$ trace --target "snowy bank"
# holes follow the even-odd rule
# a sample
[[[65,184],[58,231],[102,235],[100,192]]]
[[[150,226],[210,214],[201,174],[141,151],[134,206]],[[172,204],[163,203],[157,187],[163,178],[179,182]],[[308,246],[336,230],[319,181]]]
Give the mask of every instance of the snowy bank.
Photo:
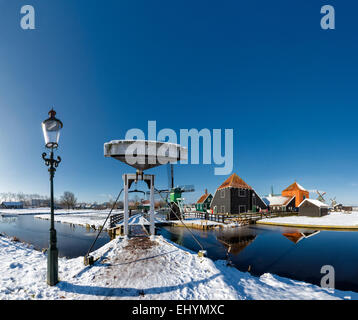
[[[201,258],[196,254],[166,240],[160,236],[152,241],[147,238],[136,238],[128,240],[121,238],[113,240],[92,254],[95,258],[99,258],[93,266],[83,266],[83,257],[73,259],[59,258],[59,277],[61,281],[56,286],[51,287],[46,284],[46,254],[36,251],[30,246],[0,236],[0,299],[139,299],[156,299],[185,300],[192,299],[205,300],[218,299],[222,300],[237,299],[358,299],[357,293],[323,289],[317,286],[276,276],[269,274],[265,274],[258,278],[239,271],[232,267],[227,266],[225,261],[213,261],[207,258]]]
[[[298,226],[302,227],[305,226],[309,227],[326,228],[358,229],[358,212],[351,212],[353,213],[331,212],[327,216],[317,217],[295,216],[281,217],[263,219],[256,222],[262,224],[267,224],[287,226]]]
[[[242,224],[238,222],[225,223],[208,220],[197,218],[185,218],[182,223],[182,221],[180,220],[173,220],[167,221],[175,226],[184,227],[186,226],[190,228],[206,229],[217,228],[229,228],[240,227]]]
[[[65,223],[78,225],[85,226],[89,225],[93,228],[98,229],[102,226],[107,217],[109,213],[109,210],[102,210],[100,211],[88,211],[83,213],[79,212],[73,212],[65,213],[59,214],[61,213],[56,213],[54,217],[55,222]],[[50,214],[40,214],[33,217],[48,220],[52,219]],[[108,219],[104,228],[105,229],[109,228],[110,219]],[[124,211],[113,211],[113,214],[122,212]]]
[[[36,208],[14,209],[0,209],[0,215],[21,215],[50,214],[51,210],[49,207],[42,207],[40,208]],[[71,209],[57,209],[55,210],[54,211],[55,215],[59,214],[63,215],[64,214],[75,214],[82,213],[101,212],[109,212],[109,210],[104,210],[82,209],[75,210]]]
[[[59,214],[54,216],[55,222],[72,224],[84,226],[89,226],[95,229],[100,229],[107,217],[110,211],[91,211],[93,212],[65,214],[61,215]],[[131,216],[128,220],[128,225],[150,225],[150,222],[140,213]],[[41,219],[50,220],[51,217],[50,214],[42,214],[40,215],[36,215],[33,217]],[[155,214],[155,223],[161,223],[165,220]],[[104,227],[104,231],[110,227],[110,219],[108,219]],[[123,213],[121,210],[112,211],[112,214]],[[118,221],[117,226],[123,225],[123,220],[119,222]]]

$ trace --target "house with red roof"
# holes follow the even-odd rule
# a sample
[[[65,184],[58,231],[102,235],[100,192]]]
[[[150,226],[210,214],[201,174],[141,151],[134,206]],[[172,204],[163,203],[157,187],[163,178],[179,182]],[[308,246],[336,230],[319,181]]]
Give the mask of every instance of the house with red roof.
[[[309,198],[309,191],[296,182],[294,182],[288,187],[282,191],[282,196],[285,197],[291,197],[295,196],[295,206],[298,207],[302,202],[304,200]]]
[[[199,198],[195,205],[196,211],[202,212],[206,212],[205,213],[210,209],[210,205],[213,198],[212,194],[207,192],[207,189],[205,189],[205,193]]]

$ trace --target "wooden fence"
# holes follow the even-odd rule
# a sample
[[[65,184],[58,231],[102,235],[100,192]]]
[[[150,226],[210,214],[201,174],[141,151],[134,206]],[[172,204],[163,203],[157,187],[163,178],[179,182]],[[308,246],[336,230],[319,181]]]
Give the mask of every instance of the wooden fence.
[[[282,211],[276,212],[268,212],[264,213],[256,212],[258,213],[253,213],[229,214],[218,214],[198,212],[194,212],[195,217],[198,218],[217,222],[224,223],[237,221],[249,223],[254,223],[258,220],[269,218],[298,215],[296,212],[280,212]]]

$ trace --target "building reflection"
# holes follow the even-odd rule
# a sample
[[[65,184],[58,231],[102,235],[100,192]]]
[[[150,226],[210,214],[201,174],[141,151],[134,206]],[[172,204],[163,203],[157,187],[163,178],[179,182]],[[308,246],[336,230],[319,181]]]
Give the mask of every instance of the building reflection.
[[[251,230],[247,229],[243,230],[240,230],[240,232],[236,231],[238,230],[232,231],[224,231],[220,233],[216,236],[217,240],[221,243],[227,248],[227,252],[234,255],[237,255],[253,242],[256,238],[257,234]]]
[[[311,237],[321,232],[318,230],[314,230],[312,231],[301,232],[295,231],[297,232],[282,233],[283,237],[284,236],[291,241],[296,244],[303,239]]]

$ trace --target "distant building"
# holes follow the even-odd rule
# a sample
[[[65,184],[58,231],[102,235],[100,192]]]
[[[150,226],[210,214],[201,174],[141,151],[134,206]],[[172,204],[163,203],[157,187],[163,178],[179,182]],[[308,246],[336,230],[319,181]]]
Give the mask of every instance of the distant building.
[[[299,212],[298,215],[301,216],[320,217],[328,214],[328,212],[329,206],[326,204],[318,200],[310,199],[304,199],[306,200],[302,201],[298,208],[299,208]]]
[[[50,200],[46,199],[31,199],[31,206],[34,207],[50,207]]]
[[[24,206],[23,202],[2,202],[1,205],[2,208],[9,209],[23,209],[24,207]]]
[[[212,194],[207,192],[207,189],[205,189],[205,193],[199,198],[195,205],[196,212],[197,211],[202,212],[206,212],[205,213],[210,209],[210,205],[213,198]]]
[[[288,197],[282,196],[276,196],[270,195],[266,197],[261,198],[269,208],[269,210],[274,211],[282,211],[289,212],[294,211],[296,207],[295,204],[295,196]]]
[[[231,214],[235,214],[244,213],[250,211],[256,212],[260,209],[267,209],[267,205],[263,201],[257,194],[254,189],[241,179],[238,175],[234,173],[222,183],[215,193],[213,199],[211,203],[211,207],[215,213]]]
[[[295,206],[298,207],[302,201],[309,197],[309,192],[296,182],[295,182],[282,191],[282,196],[287,197],[291,197],[295,196]]]

